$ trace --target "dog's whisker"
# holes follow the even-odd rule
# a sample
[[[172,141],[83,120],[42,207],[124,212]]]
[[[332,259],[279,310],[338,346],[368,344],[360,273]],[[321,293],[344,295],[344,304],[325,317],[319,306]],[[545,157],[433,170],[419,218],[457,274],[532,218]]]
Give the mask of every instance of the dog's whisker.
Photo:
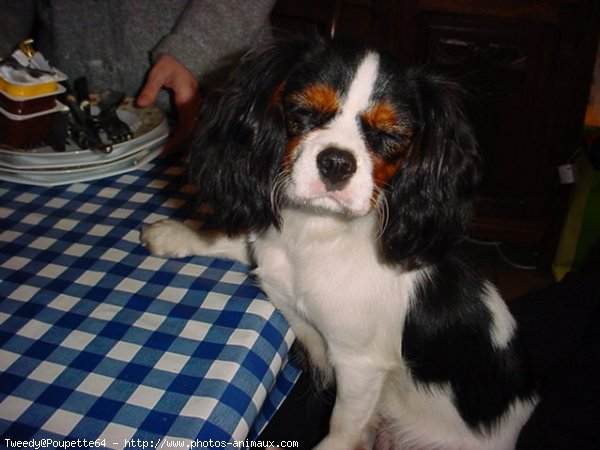
[[[378,241],[382,237],[386,228],[388,224],[389,218],[389,205],[387,200],[387,196],[380,193],[376,207],[376,209],[378,216],[378,227],[377,232],[375,237]]]
[[[281,200],[283,196],[283,191],[287,183],[289,176],[286,172],[280,172],[275,178],[271,189],[270,196],[271,207],[274,213],[277,214],[279,213]]]

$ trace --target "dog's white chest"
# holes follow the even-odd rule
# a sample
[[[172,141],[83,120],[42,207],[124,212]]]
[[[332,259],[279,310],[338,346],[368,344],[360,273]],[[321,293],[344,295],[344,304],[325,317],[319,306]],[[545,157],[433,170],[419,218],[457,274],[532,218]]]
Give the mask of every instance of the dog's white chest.
[[[283,311],[290,308],[314,325],[324,335],[350,334],[360,340],[373,341],[373,330],[381,329],[377,325],[382,315],[392,320],[402,320],[407,299],[397,298],[398,284],[407,282],[397,271],[379,264],[373,238],[374,217],[363,218],[363,223],[355,222],[351,223],[331,217],[321,217],[298,211],[292,211],[284,214],[284,224],[280,232],[272,229],[255,241],[255,252],[258,265],[257,274],[267,295],[276,306]],[[377,315],[371,314],[375,310],[379,311]]]

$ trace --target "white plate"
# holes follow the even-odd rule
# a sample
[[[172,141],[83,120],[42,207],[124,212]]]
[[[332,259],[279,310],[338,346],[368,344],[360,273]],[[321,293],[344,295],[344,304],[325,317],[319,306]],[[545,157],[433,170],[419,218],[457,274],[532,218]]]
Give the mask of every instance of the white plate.
[[[5,164],[0,153],[0,170],[7,172],[32,173],[39,172],[53,173],[68,172],[76,169],[94,167],[99,165],[108,164],[137,152],[141,149],[156,144],[162,144],[167,140],[169,132],[168,126],[166,120],[153,131],[133,141],[129,141],[114,147],[112,152],[108,154],[104,154],[88,150],[80,150],[72,152],[68,155],[53,162],[51,158],[48,163],[42,164],[38,163],[39,159],[24,155],[19,155],[19,159],[13,158],[9,161],[15,164]]]
[[[75,167],[92,166],[102,163],[109,163],[138,151],[141,147],[145,147],[150,143],[167,137],[169,132],[168,123],[162,111],[156,105],[145,108],[135,108],[133,99],[128,98],[117,112],[119,116],[132,130],[134,138],[128,141],[114,145],[111,154],[104,154],[88,149],[81,149],[73,144],[68,144],[65,152],[57,152],[48,146],[25,150],[0,147],[0,169],[5,170],[19,170],[64,169]]]
[[[79,165],[75,165],[67,167],[47,168],[35,168],[19,169],[8,167],[4,167],[0,165],[0,171],[7,173],[13,173],[35,175],[43,174],[44,175],[58,175],[65,174],[82,173],[87,171],[117,163],[137,153],[142,150],[164,144],[167,140],[167,136],[160,136],[156,138],[136,146],[126,149],[126,151],[121,151],[116,154],[111,154],[94,164],[90,163]]]
[[[103,164],[85,169],[77,168],[71,170],[55,171],[41,171],[30,173],[9,172],[0,168],[0,180],[23,184],[50,187],[94,180],[118,175],[132,171],[137,169],[149,162],[161,153],[163,149],[162,141],[149,146],[140,148],[137,152],[107,164]]]

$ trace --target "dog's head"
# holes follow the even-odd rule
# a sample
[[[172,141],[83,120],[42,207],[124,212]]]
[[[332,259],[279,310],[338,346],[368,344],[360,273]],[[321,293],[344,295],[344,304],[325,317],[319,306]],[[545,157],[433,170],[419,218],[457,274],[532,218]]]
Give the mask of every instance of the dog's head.
[[[381,217],[380,240],[382,255],[386,261],[396,263],[411,261],[418,264],[437,259],[462,236],[470,219],[471,198],[478,179],[478,158],[475,139],[460,106],[458,86],[422,69],[405,67],[387,56],[367,47],[312,38],[280,40],[249,53],[241,62],[224,88],[208,97],[200,113],[199,130],[192,145],[190,168],[200,201],[213,205],[211,223],[232,233],[278,226],[280,206],[289,204],[312,209],[315,213],[343,215],[350,220],[377,211]]]

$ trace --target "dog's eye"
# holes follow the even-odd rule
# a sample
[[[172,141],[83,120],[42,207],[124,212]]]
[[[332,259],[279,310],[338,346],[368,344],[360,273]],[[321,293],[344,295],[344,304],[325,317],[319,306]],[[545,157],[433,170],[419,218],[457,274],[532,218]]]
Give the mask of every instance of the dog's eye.
[[[371,148],[385,159],[394,160],[403,156],[410,143],[410,137],[409,135],[398,130],[386,130],[378,128],[374,128],[363,122],[362,127],[366,140]]]
[[[321,110],[299,106],[292,106],[287,109],[286,114],[287,123],[289,132],[293,135],[299,135],[311,130],[322,126],[332,119],[335,114],[334,112],[321,111]]]

